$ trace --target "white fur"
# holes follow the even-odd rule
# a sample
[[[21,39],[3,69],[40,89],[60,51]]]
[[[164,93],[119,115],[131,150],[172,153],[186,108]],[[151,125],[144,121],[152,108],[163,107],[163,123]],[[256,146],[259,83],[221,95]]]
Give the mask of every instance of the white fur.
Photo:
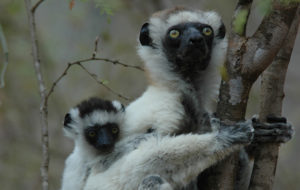
[[[133,102],[126,108],[125,119],[125,127],[123,128],[125,131],[125,135],[135,134],[140,133],[144,133],[147,129],[151,128],[155,129],[157,133],[166,135],[173,133],[177,130],[181,120],[185,113],[179,98],[179,94],[164,87],[149,86],[142,96]]]
[[[61,190],[80,190],[84,187],[84,183],[86,176],[88,166],[87,165],[88,161],[92,160],[94,158],[91,153],[93,152],[91,151],[84,151],[81,147],[77,145],[77,147],[75,144],[75,147],[73,151],[68,157],[65,162],[65,166],[63,175],[62,182]]]

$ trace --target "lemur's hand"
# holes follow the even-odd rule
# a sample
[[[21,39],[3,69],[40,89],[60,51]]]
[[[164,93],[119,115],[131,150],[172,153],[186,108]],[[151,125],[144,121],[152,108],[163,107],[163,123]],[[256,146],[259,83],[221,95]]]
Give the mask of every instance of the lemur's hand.
[[[215,118],[211,120],[211,122],[212,126],[216,127],[219,129],[219,133],[218,136],[225,139],[231,143],[232,144],[241,144],[246,145],[251,143],[253,139],[254,135],[254,129],[253,129],[251,121],[239,122],[232,125],[227,125],[219,121],[219,120]]]
[[[253,143],[284,143],[290,141],[294,133],[294,129],[290,123],[287,123],[287,119],[284,117],[279,117],[271,115],[270,115],[268,116],[267,117],[267,122],[261,122],[255,117],[252,118],[252,123],[255,130],[254,135]]]

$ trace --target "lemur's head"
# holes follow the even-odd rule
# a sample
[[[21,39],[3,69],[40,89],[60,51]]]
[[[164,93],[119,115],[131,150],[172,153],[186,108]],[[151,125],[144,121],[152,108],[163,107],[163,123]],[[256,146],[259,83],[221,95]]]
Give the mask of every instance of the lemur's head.
[[[146,64],[146,68],[149,73],[151,80],[155,80],[156,77],[167,74],[170,81],[172,78],[172,73],[184,79],[188,79],[197,75],[202,71],[204,71],[212,64],[224,62],[227,45],[227,40],[225,36],[226,30],[221,18],[216,12],[210,11],[204,12],[204,11],[189,9],[181,7],[175,7],[175,8],[164,10],[153,14],[149,21],[142,26],[139,38],[140,43],[139,50],[139,54]]]
[[[66,135],[71,138],[75,141],[79,143],[79,146],[86,146],[82,148],[92,147],[97,150],[98,153],[108,153],[112,151],[114,147],[115,143],[119,138],[120,134],[120,130],[119,128],[123,121],[125,109],[123,105],[117,101],[110,101],[104,100],[97,98],[91,98],[82,102],[73,108],[65,115],[64,122],[64,131]]]

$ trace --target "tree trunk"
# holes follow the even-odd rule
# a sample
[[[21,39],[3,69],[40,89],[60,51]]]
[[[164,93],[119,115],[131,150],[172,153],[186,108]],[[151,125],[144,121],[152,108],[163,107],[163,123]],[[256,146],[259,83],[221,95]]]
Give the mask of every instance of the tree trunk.
[[[282,111],[282,106],[284,95],[284,84],[287,70],[290,59],[292,52],[299,25],[300,11],[299,6],[296,15],[284,44],[275,58],[273,62],[264,72],[262,76],[261,91],[260,119],[260,120],[265,121],[267,115],[271,114],[273,115],[280,116]],[[279,144],[264,144],[257,148],[254,153],[255,159],[251,181],[249,190],[271,190],[273,185],[275,175],[278,156]]]
[[[225,73],[222,77],[219,100],[217,110],[218,117],[225,122],[230,123],[244,120],[249,93],[252,85],[260,74],[269,66],[281,47],[288,32],[297,9],[298,3],[292,3],[284,6],[279,0],[272,1],[272,12],[264,18],[258,29],[252,37],[245,37],[245,30],[252,3],[252,0],[239,0],[235,12],[232,23],[232,32],[229,38],[229,44],[227,56],[227,60],[224,67]],[[234,154],[213,168],[208,170],[201,175],[199,181],[200,189],[211,190],[219,189],[226,190],[231,190],[235,189],[236,180],[236,176],[238,168],[238,155]]]

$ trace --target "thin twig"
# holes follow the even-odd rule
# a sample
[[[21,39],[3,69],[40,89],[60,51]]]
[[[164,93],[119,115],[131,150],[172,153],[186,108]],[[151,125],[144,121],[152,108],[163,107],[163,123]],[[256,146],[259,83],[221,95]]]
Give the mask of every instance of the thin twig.
[[[86,72],[99,84],[115,95],[118,96],[118,97],[128,101],[132,100],[130,99],[132,98],[126,97],[124,96],[111,89],[111,88],[106,85],[105,84],[103,81],[98,80],[97,75],[88,71],[81,63],[77,63],[78,67],[79,66]]]
[[[32,54],[34,61],[34,67],[37,78],[37,79],[39,86],[39,92],[41,97],[40,110],[41,124],[42,134],[42,158],[43,156],[41,168],[42,186],[43,190],[48,190],[49,186],[48,178],[49,158],[49,148],[48,125],[48,110],[46,98],[46,90],[41,69],[41,64],[39,56],[39,52],[37,36],[36,32],[35,17],[34,13],[36,9],[40,3],[36,4],[35,9],[32,10],[31,0],[24,0],[25,2],[29,25],[31,37],[32,53]]]
[[[69,63],[62,73],[52,84],[49,91],[48,92],[46,98],[47,101],[51,95],[54,91],[54,90],[57,85],[61,80],[62,79],[66,76],[68,71],[73,65],[77,65],[81,67],[84,71],[88,73],[94,80],[105,88],[109,91],[116,96],[121,98],[127,101],[129,101],[132,99],[130,98],[125,96],[115,91],[109,87],[102,81],[98,80],[97,75],[93,73],[92,73],[85,68],[82,64],[82,63],[87,62],[92,60],[94,59],[83,59],[85,60],[74,61],[76,62]]]
[[[99,38],[99,36],[97,36],[95,42],[94,53],[93,51],[92,58],[94,59],[95,58],[97,53],[97,49]]]
[[[131,68],[136,69],[141,71],[145,71],[144,70],[142,67],[131,65],[126,64],[121,62],[117,60],[113,60],[106,58],[95,58],[91,57],[93,58],[89,58],[76,61],[74,62],[78,62],[82,63],[92,61],[103,61],[109,63],[111,63],[115,65],[119,65],[127,68]]]
[[[114,64],[115,65],[120,65],[127,68],[131,68],[136,69],[142,71],[144,71],[144,69],[138,66],[134,66],[123,63],[117,60],[113,60],[106,58],[98,58],[96,57],[99,39],[99,37],[97,36],[94,43],[94,52],[92,53],[92,57],[90,58],[80,60],[69,63],[61,75],[54,81],[49,90],[45,98],[47,102],[49,98],[52,93],[53,93],[54,89],[63,77],[67,75],[68,70],[74,65],[78,65],[91,76],[95,80],[101,85],[113,94],[127,101],[131,100],[131,98],[124,96],[110,88],[101,81],[100,82],[97,78],[97,75],[90,72],[81,64],[83,63],[91,61],[102,61]]]
[[[64,76],[66,76],[68,71],[72,65],[73,64],[69,63],[63,72],[52,84],[49,91],[48,92],[46,96],[46,100],[48,100],[51,94],[53,93],[54,89],[56,86]]]
[[[116,65],[120,65],[124,67],[136,69],[141,71],[145,71],[144,70],[142,67],[131,65],[125,64],[117,60],[113,60],[105,58],[95,58],[90,60],[95,60],[102,61],[114,64]]]
[[[3,88],[5,85],[5,75],[8,64],[8,54],[9,54],[6,40],[3,29],[2,30],[2,26],[0,23],[0,40],[3,52],[4,60],[3,65],[0,76],[1,76],[0,83],[0,88]]]
[[[46,100],[48,100],[48,99],[53,92],[56,86],[65,75],[67,75],[67,73],[71,66],[76,65],[74,64],[79,64],[91,61],[104,61],[110,63],[117,64],[115,65],[120,65],[124,67],[136,69],[142,71],[144,71],[141,67],[137,66],[128,65],[121,62],[117,60],[113,60],[105,58],[95,58],[91,57],[93,58],[84,59],[76,61],[69,63],[68,64],[64,71],[62,73],[53,83],[50,88],[46,96]],[[130,98],[124,96],[105,86],[107,89],[115,95],[128,101]]]
[[[34,14],[36,10],[39,6],[40,4],[44,2],[44,0],[40,0],[31,8],[31,12]]]

